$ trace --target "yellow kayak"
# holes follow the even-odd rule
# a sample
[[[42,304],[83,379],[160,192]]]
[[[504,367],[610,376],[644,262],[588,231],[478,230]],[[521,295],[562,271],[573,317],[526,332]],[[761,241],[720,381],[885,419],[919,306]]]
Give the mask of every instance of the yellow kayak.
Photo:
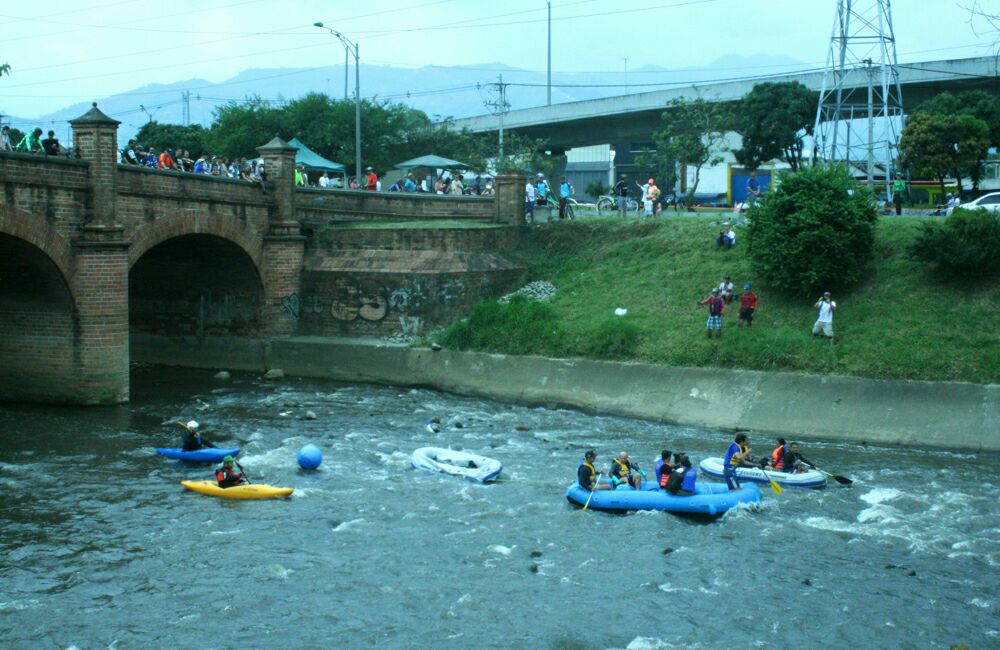
[[[187,489],[207,495],[224,498],[241,499],[264,499],[290,496],[295,488],[287,487],[279,487],[263,484],[243,484],[226,488],[219,487],[217,482],[209,480],[189,481],[185,480],[180,482]]]

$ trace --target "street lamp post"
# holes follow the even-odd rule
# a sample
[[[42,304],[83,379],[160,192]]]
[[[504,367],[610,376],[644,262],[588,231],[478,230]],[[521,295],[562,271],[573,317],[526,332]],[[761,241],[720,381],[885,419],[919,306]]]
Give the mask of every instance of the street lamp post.
[[[359,186],[361,186],[362,163],[361,136],[361,109],[360,86],[359,45],[355,42],[351,41],[341,33],[333,29],[326,26],[321,22],[315,22],[314,26],[327,30],[339,39],[345,47],[347,52],[353,48],[353,52],[355,61],[356,81],[355,86],[355,147],[356,153],[355,160],[356,166],[355,175],[358,180]]]

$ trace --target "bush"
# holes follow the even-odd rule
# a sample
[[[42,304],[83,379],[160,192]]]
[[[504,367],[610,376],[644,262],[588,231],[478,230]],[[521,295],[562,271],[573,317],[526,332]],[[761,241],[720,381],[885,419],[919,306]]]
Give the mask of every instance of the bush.
[[[586,355],[601,359],[621,359],[634,357],[639,340],[639,330],[637,326],[618,316],[604,321],[600,324],[589,338],[589,342],[585,351]]]
[[[1000,242],[1000,214],[983,210],[958,209],[942,222],[923,223],[916,241],[910,248],[911,257],[935,266],[948,275],[962,277],[996,272],[1000,266],[1000,256],[997,252],[996,242]]]
[[[607,194],[610,192],[610,188],[602,181],[598,179],[591,182],[586,186],[585,191],[586,194],[592,197],[596,200],[599,196]]]
[[[793,174],[783,173],[777,190],[749,212],[748,246],[754,270],[778,290],[810,294],[821,289],[842,287],[853,284],[862,279],[872,258],[877,210],[870,193],[858,188],[843,167],[807,167]]]
[[[450,326],[440,335],[439,342],[445,347],[461,350],[471,350],[512,354],[548,354],[564,346],[565,337],[553,309],[549,304],[531,301],[522,296],[514,296],[506,305],[493,301],[485,301],[478,304],[468,318]]]

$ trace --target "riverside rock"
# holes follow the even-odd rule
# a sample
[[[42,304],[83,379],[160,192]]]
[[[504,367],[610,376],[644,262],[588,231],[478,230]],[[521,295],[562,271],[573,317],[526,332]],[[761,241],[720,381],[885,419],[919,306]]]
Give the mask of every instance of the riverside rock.
[[[283,370],[276,368],[272,368],[267,371],[264,375],[264,379],[275,380],[284,378],[285,374]]]

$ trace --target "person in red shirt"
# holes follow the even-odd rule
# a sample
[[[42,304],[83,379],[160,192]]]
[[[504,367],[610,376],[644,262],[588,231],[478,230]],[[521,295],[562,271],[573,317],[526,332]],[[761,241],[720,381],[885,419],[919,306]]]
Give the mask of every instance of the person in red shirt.
[[[376,191],[378,182],[378,177],[372,167],[367,167],[366,186],[366,191]]]
[[[757,295],[753,292],[750,284],[745,284],[743,293],[740,296],[740,307],[737,327],[741,329],[745,322],[747,329],[752,329],[752,322],[756,311],[758,300]]]
[[[165,170],[177,170],[177,165],[172,155],[172,151],[170,149],[166,149],[158,156],[158,169]]]
[[[232,456],[226,456],[223,460],[223,466],[218,468],[215,473],[216,480],[219,487],[226,488],[248,482],[242,472],[238,472],[233,468],[235,460]]]

